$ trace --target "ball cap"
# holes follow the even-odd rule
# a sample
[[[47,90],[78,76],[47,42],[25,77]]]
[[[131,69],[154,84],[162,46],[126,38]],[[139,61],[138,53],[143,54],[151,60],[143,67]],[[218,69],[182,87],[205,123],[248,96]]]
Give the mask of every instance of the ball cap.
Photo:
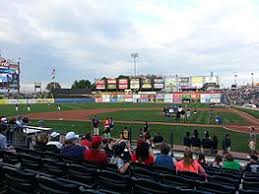
[[[54,132],[53,132],[49,135],[54,138],[60,136],[60,133]]]
[[[97,136],[93,136],[92,139],[92,145],[93,147],[97,147],[100,146],[103,140],[103,137],[99,136],[95,135]]]
[[[77,135],[72,131],[71,131],[67,133],[65,137],[65,141],[66,140],[78,139],[79,137],[79,135]]]

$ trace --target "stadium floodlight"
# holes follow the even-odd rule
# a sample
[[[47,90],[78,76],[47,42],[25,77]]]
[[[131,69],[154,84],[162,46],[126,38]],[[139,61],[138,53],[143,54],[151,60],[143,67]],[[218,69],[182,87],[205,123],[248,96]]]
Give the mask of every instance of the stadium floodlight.
[[[252,71],[251,75],[252,79],[252,89],[254,85],[254,77],[253,79],[254,73]]]
[[[134,75],[135,77],[137,73],[136,72],[136,58],[140,56],[139,55],[138,53],[131,53],[131,57],[133,58],[134,62]]]

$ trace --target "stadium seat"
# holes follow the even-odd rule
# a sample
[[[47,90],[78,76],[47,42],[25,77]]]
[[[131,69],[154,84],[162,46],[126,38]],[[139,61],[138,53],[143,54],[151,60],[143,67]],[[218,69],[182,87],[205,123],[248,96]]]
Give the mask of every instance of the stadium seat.
[[[86,184],[94,185],[97,173],[97,169],[91,168],[89,168],[83,165],[77,164],[67,164],[67,174],[69,179],[73,180]]]
[[[208,182],[216,183],[225,185],[230,186],[228,185],[234,186],[237,190],[238,188],[240,183],[240,179],[234,179],[226,177],[220,176],[214,175],[216,176],[208,176],[207,178]]]
[[[180,194],[184,193],[182,190],[176,187],[170,186],[156,182],[155,181],[143,178],[137,178],[133,177],[131,178],[133,187],[133,192],[139,194],[169,194],[167,193],[176,194]]]
[[[243,189],[248,190],[254,190],[259,191],[259,183],[257,182],[251,182],[243,181],[242,183]]]
[[[21,153],[20,155],[21,167],[23,168],[34,169],[36,170],[40,168],[41,164],[41,157],[30,155],[25,153]]]
[[[116,172],[109,171],[105,170],[100,170],[100,173],[99,171],[98,176],[99,184],[102,189],[106,189],[121,193],[123,192],[127,194],[130,188],[130,179],[129,175],[123,175]]]
[[[175,169],[173,170],[166,169],[168,168],[154,166],[154,167],[149,168],[151,171],[159,173],[168,174],[176,174],[176,170]]]
[[[38,185],[38,190],[40,193],[41,194],[75,194],[79,193],[79,188],[80,186],[76,184],[62,180],[59,180],[54,178],[42,176],[38,176],[36,177]]]
[[[35,185],[35,174],[31,173],[25,172],[16,168],[8,166],[4,166],[2,169],[3,172],[6,179],[7,187],[8,194],[34,194],[36,186]]]
[[[215,193],[205,191],[201,191],[192,189],[185,189],[187,190],[182,190],[182,194],[213,194]]]
[[[135,166],[131,166],[130,169],[131,176],[133,176],[137,178],[144,178],[151,179],[155,179],[157,178],[159,173],[153,172],[147,169],[147,168]]]
[[[256,190],[248,190],[240,189],[239,192],[239,194],[259,194],[259,190],[255,191]]]
[[[194,173],[187,171],[180,171],[182,172],[178,172],[178,174],[186,178],[191,179],[203,181],[205,180],[205,176]]]
[[[55,146],[57,145],[46,145],[45,152],[58,153],[60,153],[60,150]]]
[[[80,194],[120,194],[120,193],[108,190],[100,189],[99,190],[89,189],[80,188]]]
[[[221,184],[214,183],[208,182],[201,182],[197,181],[196,184],[196,188],[197,190],[211,192],[217,194],[235,194],[236,190],[236,188],[232,186],[225,186]]]
[[[15,164],[19,162],[19,155],[11,152],[5,151],[3,151],[3,162],[10,164]]]
[[[189,189],[193,189],[194,187],[194,183],[195,183],[193,179],[188,179],[177,175],[161,174],[159,176],[162,183],[167,185],[178,186],[182,188]]]
[[[64,176],[65,175],[66,163],[61,161],[57,161],[52,159],[43,158],[45,159],[42,159],[43,172],[50,173],[48,174],[54,175],[60,177]]]

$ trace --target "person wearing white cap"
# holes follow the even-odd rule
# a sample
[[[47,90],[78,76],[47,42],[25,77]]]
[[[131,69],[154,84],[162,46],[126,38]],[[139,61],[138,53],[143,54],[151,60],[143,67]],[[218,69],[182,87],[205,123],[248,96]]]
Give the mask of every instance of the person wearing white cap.
[[[79,138],[79,135],[77,135],[72,131],[71,131],[67,133],[65,137],[65,143],[63,147],[61,149],[61,155],[65,157],[69,157],[69,158],[77,160],[81,160],[83,159],[84,153],[86,148],[83,146],[76,144]]]
[[[61,144],[59,140],[60,134],[61,133],[53,132],[50,134],[51,139],[50,140],[47,144],[47,146],[50,145],[54,145],[58,148],[56,149],[61,149],[63,145]]]

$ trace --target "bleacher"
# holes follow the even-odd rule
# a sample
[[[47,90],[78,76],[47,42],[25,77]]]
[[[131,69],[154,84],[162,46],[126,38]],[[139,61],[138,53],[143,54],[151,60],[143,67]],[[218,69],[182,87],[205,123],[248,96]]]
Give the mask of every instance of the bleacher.
[[[62,157],[56,151],[50,147],[44,151],[39,151],[18,147],[16,147],[16,153],[4,151],[0,152],[0,173],[1,177],[0,182],[0,192],[14,194],[30,194],[34,193],[47,194],[85,194],[89,193],[110,194],[122,193],[165,194],[170,193],[174,194],[201,193],[230,194],[241,193],[239,194],[251,193],[255,194],[259,193],[259,174],[254,174],[241,171],[233,171],[215,168],[203,165],[208,175],[207,177],[187,172],[178,173],[174,170],[168,170],[163,168],[153,167],[146,167],[140,164],[131,164],[129,171],[125,174],[117,173],[117,165],[108,164],[104,166],[100,166],[86,161],[78,161]]]

